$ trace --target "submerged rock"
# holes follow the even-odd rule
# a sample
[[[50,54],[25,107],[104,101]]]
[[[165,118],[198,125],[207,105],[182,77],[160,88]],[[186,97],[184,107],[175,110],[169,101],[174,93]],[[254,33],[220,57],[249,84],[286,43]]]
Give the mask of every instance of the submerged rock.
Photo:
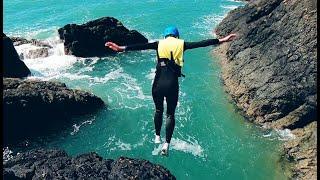
[[[2,58],[3,64],[3,77],[7,77],[20,78],[26,77],[30,75],[31,73],[30,71],[23,61],[20,60],[19,55],[18,55],[16,50],[14,47],[13,43],[9,37],[7,37],[3,32],[3,60]]]
[[[161,180],[163,179],[170,180],[175,178],[167,169],[160,165],[154,164],[146,160],[133,159],[125,157],[121,157],[116,160],[108,159],[104,159],[94,152],[83,154],[73,158],[67,155],[64,151],[58,150],[52,150],[38,149],[18,154],[11,159],[3,162],[3,174],[4,179],[11,178],[20,179],[18,178],[27,179],[157,179]]]
[[[305,142],[309,143],[308,148],[294,148],[300,153],[293,153],[292,156],[296,165],[294,169],[293,177],[301,179],[316,179],[316,164],[315,153],[317,152],[316,143],[310,136],[304,136],[307,134],[315,131],[316,125],[310,127],[310,123],[316,124],[316,112],[317,102],[316,85],[317,80],[316,76],[317,70],[317,17],[316,0],[258,0],[249,2],[249,3],[230,12],[227,16],[218,26],[216,30],[217,35],[222,36],[226,35],[232,32],[238,33],[238,39],[230,43],[227,43],[217,48],[216,53],[222,56],[222,75],[227,90],[235,101],[237,106],[243,110],[244,114],[255,122],[267,127],[281,129],[287,128],[292,130],[297,137],[295,141],[299,147],[303,147]],[[313,159],[311,164],[302,168],[299,164],[305,161],[305,159]],[[296,154],[304,154],[309,157],[299,158]],[[293,151],[289,149],[295,146],[287,146],[287,152]],[[303,129],[303,133],[297,133],[299,130]]]
[[[5,143],[14,143],[22,138],[25,138],[47,133],[51,130],[61,129],[65,125],[69,123],[71,117],[90,113],[104,106],[104,102],[98,97],[90,93],[79,90],[68,89],[64,83],[47,81],[29,80],[23,80],[11,78],[3,78],[3,94],[4,126],[4,137]]]
[[[101,57],[115,52],[110,49],[105,47],[104,44],[108,41],[112,41],[120,45],[126,45],[140,43],[145,43],[149,41],[146,38],[138,32],[134,30],[128,30],[121,22],[114,18],[110,17],[103,17],[86,23],[81,25],[72,24],[68,24],[58,30],[60,39],[64,40],[65,53],[73,55],[80,57],[91,57],[96,56]]]

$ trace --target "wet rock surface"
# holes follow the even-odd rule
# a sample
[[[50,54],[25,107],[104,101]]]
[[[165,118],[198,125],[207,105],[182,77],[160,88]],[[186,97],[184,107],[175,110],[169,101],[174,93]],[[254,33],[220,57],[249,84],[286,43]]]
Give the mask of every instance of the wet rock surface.
[[[53,48],[50,44],[40,40],[33,39],[29,40],[21,37],[10,37],[12,40],[14,45],[17,49],[20,59],[31,59],[48,57],[49,55],[49,50]],[[20,50],[22,52],[19,52],[19,49],[24,49],[22,51]]]
[[[20,37],[10,37],[10,38],[13,42],[14,46],[17,46],[25,44],[31,44],[35,46],[42,47],[52,48],[52,46],[47,43],[41,41],[36,39],[32,39],[30,40]]]
[[[223,36],[233,32],[238,33],[238,39],[230,43],[224,44],[217,48],[215,53],[222,57],[222,75],[227,91],[231,96],[239,108],[243,110],[243,114],[251,120],[268,128],[285,129],[291,129],[296,136],[296,138],[285,143],[285,151],[294,165],[292,177],[300,179],[316,179],[317,160],[316,160],[317,144],[314,137],[317,125],[316,113],[317,101],[316,87],[317,59],[317,31],[316,18],[317,12],[315,0],[308,1],[304,0],[300,1],[296,0],[258,0],[249,2],[244,6],[231,11],[223,21],[218,25],[216,32],[218,36]],[[305,156],[300,158],[302,154]]]
[[[29,52],[25,55],[23,54],[20,56],[25,57],[28,59],[32,59],[44,57],[48,57],[49,53],[49,49],[45,47],[40,47],[38,48],[29,50]]]
[[[110,17],[103,17],[86,23],[81,25],[72,24],[68,24],[58,30],[60,38],[64,41],[65,54],[74,55],[80,57],[91,57],[95,56],[100,57],[115,53],[110,49],[105,47],[104,45],[107,41],[111,41],[116,43],[120,45],[128,45],[130,44],[145,43],[149,41],[146,38],[138,32],[134,30],[128,30],[121,22],[114,18]]]
[[[4,143],[13,143],[22,138],[33,136],[33,135],[46,134],[52,129],[60,129],[65,125],[69,123],[71,117],[91,113],[99,109],[104,106],[104,102],[98,97],[90,93],[79,90],[68,89],[64,83],[34,80],[22,80],[14,78],[3,78],[3,88],[4,136]]]
[[[23,61],[21,61],[17,52],[15,48],[14,47],[12,40],[4,34],[3,35],[3,60],[2,58],[3,64],[3,77],[21,78],[29,76],[31,73],[30,71]]]
[[[21,153],[16,155],[9,160],[3,161],[3,175],[4,179],[59,179],[160,179],[166,179],[168,180],[176,178],[167,169],[161,166],[145,160],[134,159],[125,157],[121,157],[116,160],[108,159],[104,159],[94,152],[84,154],[74,157],[70,157],[64,151],[53,149],[51,150],[37,149]]]

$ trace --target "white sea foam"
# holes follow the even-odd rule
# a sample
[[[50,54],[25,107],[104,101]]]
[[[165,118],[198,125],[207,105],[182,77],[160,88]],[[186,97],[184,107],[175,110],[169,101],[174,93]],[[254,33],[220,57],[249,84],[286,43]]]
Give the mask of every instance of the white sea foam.
[[[73,131],[69,134],[71,135],[75,135],[80,129],[80,127],[86,124],[92,124],[92,123],[94,119],[90,120],[88,120],[83,122],[79,125],[75,124],[73,126]]]
[[[39,78],[43,78],[54,77],[59,76],[62,72],[71,67],[76,62],[78,58],[74,56],[64,54],[64,47],[63,43],[61,43],[58,37],[59,36],[54,36],[44,40],[44,41],[53,47],[49,49],[48,53],[49,57],[44,57],[32,59],[29,59],[25,56],[29,50],[40,48],[31,44],[23,44],[19,46],[15,46],[16,49],[18,54],[23,54],[24,56],[24,60],[23,60],[28,67],[32,71],[37,71],[33,75]],[[33,78],[35,77],[30,77]]]
[[[285,141],[290,140],[295,138],[295,135],[291,132],[292,131],[288,129],[280,130],[277,129],[273,130],[268,130],[265,134],[261,135],[264,137],[272,140],[277,139],[283,141]]]
[[[209,36],[213,36],[214,34],[213,30],[216,25],[218,25],[218,23],[220,23],[225,16],[226,15],[210,14],[212,15],[207,15],[202,17],[193,24],[193,27],[198,30],[197,32],[202,36],[206,37]]]
[[[279,136],[279,138],[277,139],[282,140],[287,140],[294,139],[295,137],[295,135],[290,131],[292,130],[286,129],[282,130],[275,130],[276,132]]]
[[[102,84],[100,83],[104,84],[109,81],[112,80],[114,80],[122,77],[123,75],[123,69],[120,67],[119,69],[112,71],[104,76],[104,77],[101,78],[97,77],[90,78],[90,81],[93,83],[98,84]]]
[[[121,150],[132,150],[132,145],[128,143],[125,143],[120,140],[120,139],[114,144]]]
[[[155,74],[156,69],[155,68],[151,68],[150,72],[144,77],[148,78],[146,79],[153,80],[155,76]]]
[[[235,5],[221,5],[220,7],[225,9],[232,10],[237,8],[239,6]]]
[[[38,71],[39,72],[45,76],[47,77],[50,76],[55,76],[60,74],[64,71],[72,66],[77,60],[77,58],[73,56],[68,56],[66,55],[64,56],[53,55],[45,58],[30,59],[26,59],[24,60],[25,64],[29,67],[29,69]]]
[[[152,155],[159,155],[160,150],[161,152],[162,144],[159,144],[158,147],[154,148],[152,152]]]

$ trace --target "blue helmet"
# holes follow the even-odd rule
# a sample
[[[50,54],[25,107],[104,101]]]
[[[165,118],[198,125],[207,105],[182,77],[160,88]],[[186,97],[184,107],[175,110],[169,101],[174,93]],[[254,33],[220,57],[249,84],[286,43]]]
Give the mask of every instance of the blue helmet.
[[[179,32],[177,28],[173,26],[170,26],[166,28],[164,32],[164,36],[166,37],[170,35],[174,36],[175,37],[179,38]]]

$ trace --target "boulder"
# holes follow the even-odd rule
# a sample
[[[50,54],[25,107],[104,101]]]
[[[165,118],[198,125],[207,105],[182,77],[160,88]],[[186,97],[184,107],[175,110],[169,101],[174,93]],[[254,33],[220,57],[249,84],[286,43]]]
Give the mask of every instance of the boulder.
[[[21,61],[18,54],[10,38],[8,37],[3,33],[3,60],[2,58],[3,64],[3,77],[21,78],[29,76],[31,73],[30,71],[23,61]]]
[[[296,129],[303,129],[316,121],[317,103],[317,76],[317,17],[316,0],[258,0],[248,2],[245,6],[232,10],[218,26],[216,32],[218,36],[224,36],[232,32],[238,33],[238,38],[234,41],[222,45],[215,50],[216,54],[221,56],[222,72],[222,77],[226,86],[226,90],[234,100],[237,106],[242,110],[244,115],[254,122],[266,127],[280,129],[291,129],[295,135],[300,147],[307,141],[311,144],[309,149],[316,153],[316,142],[310,139],[301,141],[303,133],[297,133]],[[297,177],[300,179],[308,179],[316,176],[316,160],[304,169],[294,166],[293,177]],[[291,157],[295,159],[295,164],[300,164],[303,160],[296,156],[298,154],[306,154],[310,159],[314,159],[313,153],[308,153],[305,148],[298,148],[299,153],[294,153]],[[315,129],[313,128],[307,128],[307,130],[302,132],[306,133]]]
[[[81,25],[73,24],[67,24],[62,28],[58,29],[60,39],[64,40],[65,55],[66,54],[74,55],[80,57],[92,57],[94,56],[101,57],[115,52],[110,49],[105,47],[104,45],[107,41],[111,41],[116,43],[120,45],[127,45],[141,43],[145,43],[149,41],[146,38],[138,32],[134,30],[128,30],[121,22],[116,19],[112,17],[103,17],[86,23]]]
[[[42,47],[52,48],[52,46],[47,43],[44,42],[39,40],[33,39],[29,40],[21,37],[11,37],[9,38],[13,41],[13,45],[16,46],[17,46],[25,44],[31,44],[35,46]]]
[[[71,117],[87,114],[97,110],[104,106],[104,102],[98,97],[90,93],[79,90],[68,89],[64,83],[34,80],[23,80],[12,78],[3,78],[3,95],[4,139],[4,144],[14,144],[23,139],[44,134],[50,134],[49,132],[60,129],[70,123],[71,123]]]
[[[169,180],[177,179],[167,169],[160,165],[154,164],[146,160],[133,159],[125,157],[121,157],[116,160],[108,159],[104,159],[94,152],[79,155],[73,158],[67,155],[65,151],[54,149],[37,149],[18,154],[9,160],[3,160],[3,171],[4,179],[10,178],[19,179],[89,179],[155,179],[160,180],[164,179]]]

